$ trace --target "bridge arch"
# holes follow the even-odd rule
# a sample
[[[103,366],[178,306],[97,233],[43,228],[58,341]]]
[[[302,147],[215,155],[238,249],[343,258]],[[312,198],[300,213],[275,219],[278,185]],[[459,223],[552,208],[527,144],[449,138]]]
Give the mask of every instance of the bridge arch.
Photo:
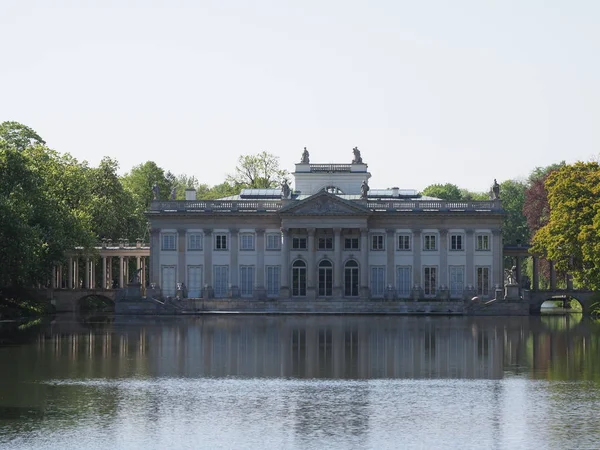
[[[114,299],[109,296],[97,293],[89,293],[82,296],[76,300],[75,304],[75,308],[78,312],[99,311],[115,311],[115,303]]]

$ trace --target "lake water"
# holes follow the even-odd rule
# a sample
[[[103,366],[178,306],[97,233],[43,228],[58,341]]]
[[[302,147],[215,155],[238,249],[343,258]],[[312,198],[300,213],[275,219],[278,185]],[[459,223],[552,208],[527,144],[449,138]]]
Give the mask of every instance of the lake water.
[[[254,316],[226,315],[201,317],[153,318],[114,317],[82,320],[74,316],[60,316],[51,323],[17,327],[0,323],[0,448],[5,449],[311,449],[394,449],[399,448],[492,449],[595,449],[600,448],[600,325],[576,315],[514,318],[492,317]]]

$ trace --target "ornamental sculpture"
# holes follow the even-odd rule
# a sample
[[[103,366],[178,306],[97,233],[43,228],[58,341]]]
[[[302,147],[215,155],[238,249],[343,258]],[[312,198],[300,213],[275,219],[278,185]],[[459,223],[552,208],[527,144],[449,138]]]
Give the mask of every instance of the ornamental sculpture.
[[[363,162],[360,151],[357,147],[354,147],[353,150],[354,157],[352,161],[352,164],[362,164]]]
[[[368,193],[368,192],[370,189],[366,180],[363,180],[362,184],[361,185],[361,198],[363,199],[367,199]]]
[[[305,146],[303,152],[300,163],[301,162],[303,164],[309,164],[309,153],[306,147]]]

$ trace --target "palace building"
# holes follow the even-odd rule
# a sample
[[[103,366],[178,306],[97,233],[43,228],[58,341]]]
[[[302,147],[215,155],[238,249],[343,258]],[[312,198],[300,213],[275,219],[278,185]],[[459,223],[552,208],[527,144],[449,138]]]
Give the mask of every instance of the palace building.
[[[415,190],[369,188],[370,173],[359,152],[355,147],[353,161],[346,164],[311,164],[306,148],[299,163],[295,165],[293,190],[285,183],[278,189],[243,189],[238,195],[217,200],[196,199],[195,190],[186,190],[186,200],[152,201],[147,214],[151,229],[149,281],[165,298],[186,291],[189,298],[234,298],[240,300],[290,299],[294,300],[415,300],[462,301],[473,297],[492,298],[503,283],[503,263],[501,226],[504,213],[496,183],[488,201],[447,201],[419,195]]]

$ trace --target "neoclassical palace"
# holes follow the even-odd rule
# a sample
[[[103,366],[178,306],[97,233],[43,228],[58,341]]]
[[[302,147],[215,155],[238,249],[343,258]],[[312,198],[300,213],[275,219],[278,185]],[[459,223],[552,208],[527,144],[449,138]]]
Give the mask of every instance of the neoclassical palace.
[[[473,297],[492,298],[503,283],[503,265],[501,223],[504,214],[496,183],[488,201],[447,201],[419,195],[416,191],[399,189],[370,189],[368,183],[371,176],[356,147],[353,160],[346,164],[311,163],[306,148],[299,163],[295,165],[293,190],[285,182],[279,189],[243,189],[238,195],[217,200],[196,199],[194,190],[186,190],[186,200],[153,201],[147,212],[151,228],[150,283],[166,297],[185,292],[189,298],[288,299],[306,300],[435,299],[446,301],[469,299]]]

